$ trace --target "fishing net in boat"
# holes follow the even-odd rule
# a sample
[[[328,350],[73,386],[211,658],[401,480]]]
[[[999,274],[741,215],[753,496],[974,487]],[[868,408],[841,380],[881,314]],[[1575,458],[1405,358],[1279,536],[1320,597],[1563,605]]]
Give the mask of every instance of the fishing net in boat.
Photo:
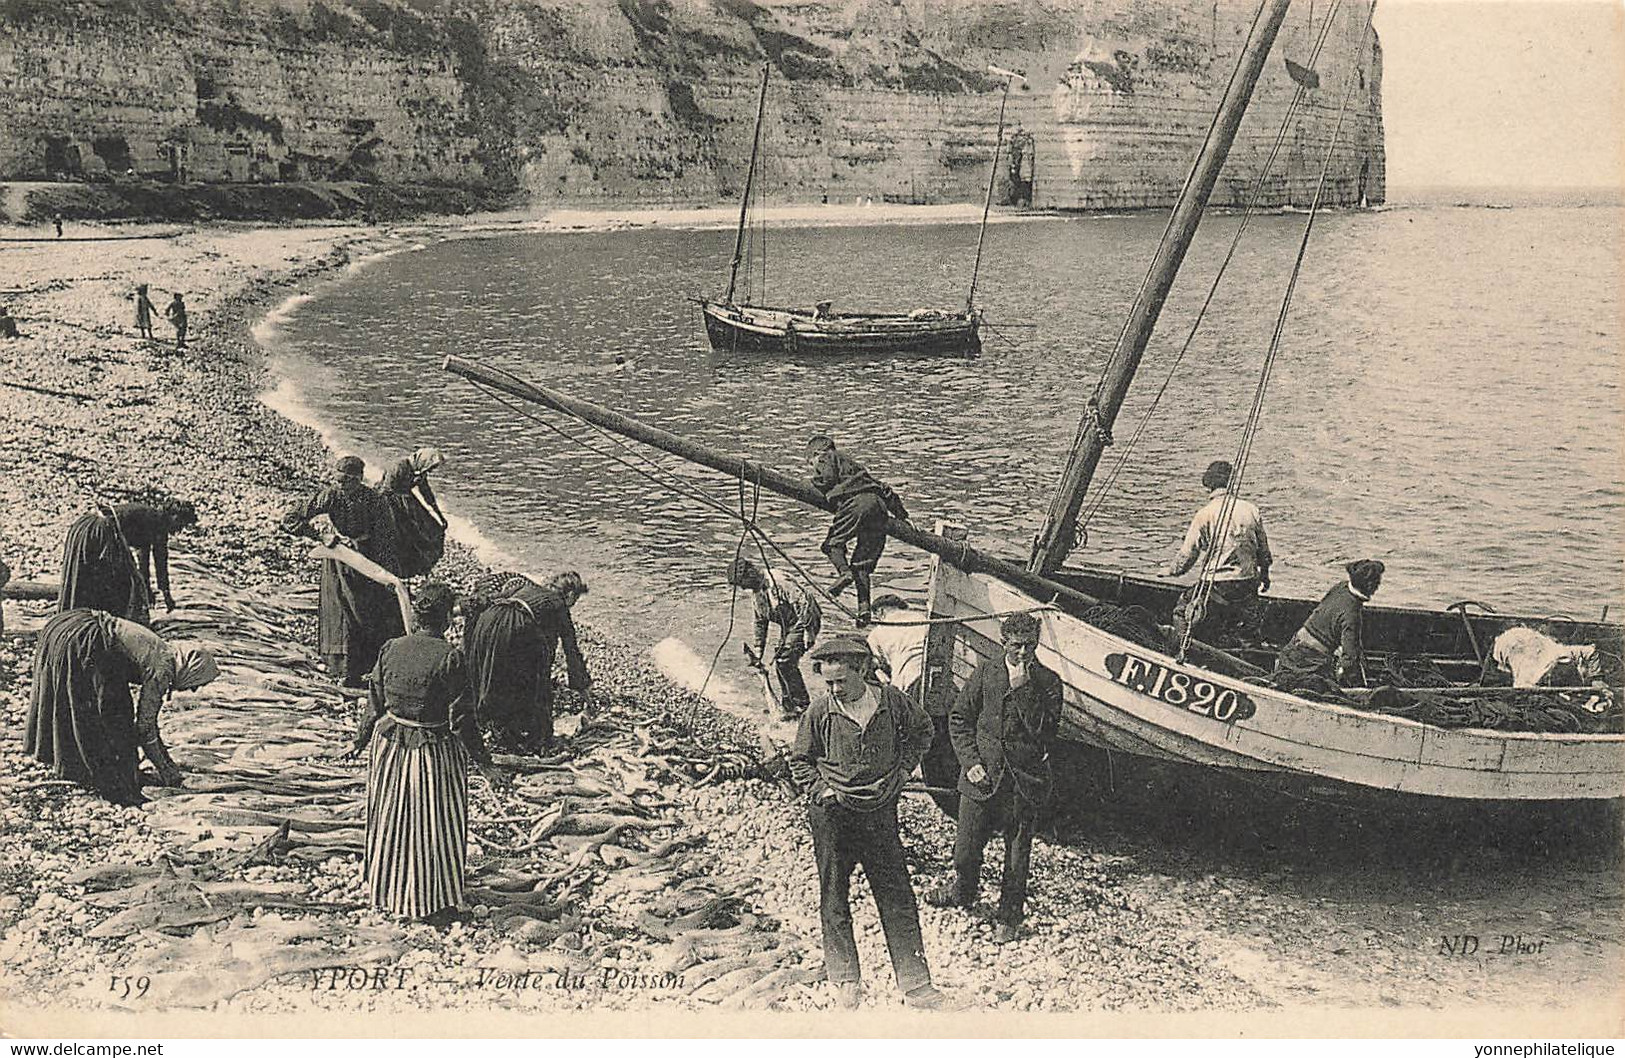
[[[1086,623],[1102,631],[1142,646],[1161,651],[1169,649],[1166,637],[1162,634],[1155,617],[1149,610],[1136,605],[1122,606],[1100,603],[1078,615]]]
[[[1496,697],[1447,696],[1386,686],[1376,689],[1364,705],[1367,710],[1412,719],[1432,726],[1546,733],[1625,733],[1625,714],[1618,694],[1605,688],[1556,694],[1531,690],[1526,693]]]
[[[1248,681],[1285,691],[1304,699],[1405,718],[1440,728],[1469,728],[1540,733],[1625,733],[1625,710],[1619,690],[1600,687],[1561,693],[1531,689],[1522,693],[1509,693],[1505,687],[1477,696],[1453,683],[1432,659],[1392,654],[1367,673],[1372,682],[1380,684],[1369,696],[1357,698],[1335,682],[1318,674],[1292,674],[1290,678],[1259,678]],[[1453,689],[1449,694],[1431,692],[1426,688]]]

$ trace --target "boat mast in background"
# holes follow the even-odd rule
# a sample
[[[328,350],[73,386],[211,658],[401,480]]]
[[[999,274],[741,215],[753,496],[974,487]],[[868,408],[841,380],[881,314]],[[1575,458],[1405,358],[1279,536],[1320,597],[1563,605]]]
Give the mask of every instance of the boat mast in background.
[[[741,203],[740,216],[735,248],[732,260],[729,283],[724,301],[728,304],[733,303],[739,269],[742,262],[748,211],[758,159],[767,90],[771,64],[764,62],[753,139],[753,146]]]
[[[987,225],[994,193],[1008,96],[1013,82],[1018,79],[1025,84],[1027,79],[1020,74],[989,64],[989,71],[1005,78],[1004,92],[1001,101],[995,144],[974,263],[965,310],[967,315],[974,311],[974,302]]]
[[[1076,518],[1104,448],[1111,443],[1111,429],[1202,216],[1290,4],[1290,0],[1263,0],[1217,115],[1176,204],[1147,276],[1131,307],[1129,317],[1079,425],[1071,455],[1032,550],[1028,569],[1045,575],[1059,567],[1075,545]]]

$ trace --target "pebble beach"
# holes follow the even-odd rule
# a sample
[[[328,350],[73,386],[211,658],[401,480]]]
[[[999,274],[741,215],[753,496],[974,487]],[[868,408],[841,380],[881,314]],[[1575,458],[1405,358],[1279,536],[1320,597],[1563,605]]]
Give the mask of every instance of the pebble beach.
[[[171,543],[176,611],[157,615],[157,631],[210,644],[221,657],[224,678],[165,707],[164,736],[188,779],[184,789],[148,788],[149,805],[121,809],[50,775],[20,751],[36,630],[51,604],[7,598],[0,654],[0,934],[0,1021],[13,1033],[126,1031],[132,1017],[165,1027],[255,1025],[389,1028],[463,1034],[504,1026],[593,1026],[613,1034],[744,1031],[963,1034],[1339,1034],[1398,1017],[1422,1034],[1483,1035],[1491,1023],[1570,1036],[1620,1033],[1625,921],[1617,811],[1468,809],[1427,819],[1393,806],[1352,806],[1079,752],[1070,762],[1072,795],[1034,842],[1029,918],[1020,940],[991,943],[1001,851],[989,846],[981,904],[970,913],[921,905],[927,955],[938,983],[964,1010],[934,1015],[905,1011],[893,984],[873,903],[860,880],[852,898],[868,992],[859,1012],[838,1012],[820,973],[816,875],[803,811],[765,758],[759,726],[672,684],[607,626],[583,628],[591,694],[564,693],[560,758],[500,758],[517,770],[510,787],[475,786],[471,802],[470,918],[443,930],[367,910],[359,873],[363,767],[342,761],[359,708],[317,669],[314,643],[316,564],[276,523],[283,509],[316,486],[333,457],[314,430],[286,420],[259,399],[274,385],[252,329],[276,305],[362,259],[423,240],[519,229],[569,231],[658,224],[729,225],[725,210],[499,217],[392,227],[80,226],[81,241],[7,241],[0,252],[0,292],[26,337],[1,343],[0,551],[16,581],[55,581],[65,527],[92,504],[159,490],[195,501],[201,522]],[[917,894],[950,877],[953,826],[927,797],[908,795],[901,816]],[[132,292],[147,281],[159,306],[178,289],[192,311],[189,348],[134,335]],[[486,571],[469,549],[453,545],[435,577],[465,588]],[[1471,956],[1444,950],[1444,938],[1477,937]],[[941,219],[902,210],[895,221]]]

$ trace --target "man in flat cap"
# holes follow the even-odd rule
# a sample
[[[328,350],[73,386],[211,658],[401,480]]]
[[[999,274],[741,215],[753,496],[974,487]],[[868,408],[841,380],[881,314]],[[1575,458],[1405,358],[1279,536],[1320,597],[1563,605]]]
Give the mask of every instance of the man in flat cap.
[[[1035,659],[1041,623],[1030,613],[1016,613],[1001,623],[1002,654],[983,660],[951,708],[948,726],[962,770],[954,858],[956,880],[928,894],[927,900],[937,906],[975,906],[985,846],[995,828],[1003,828],[1006,848],[994,940],[1000,944],[1016,939],[1023,919],[1033,833],[1037,816],[1050,797],[1053,781],[1049,757],[1058,729],[1063,695],[1060,677]]]
[[[849,585],[856,586],[858,625],[866,625],[870,619],[872,577],[885,547],[888,515],[907,521],[908,512],[896,492],[873,476],[862,464],[836,449],[833,439],[817,434],[807,443],[807,455],[813,466],[812,485],[835,507],[834,517],[822,548],[838,575],[828,591],[835,598]],[[854,542],[849,563],[846,549],[849,541]]]
[[[323,562],[318,617],[319,649],[331,674],[345,686],[359,687],[375,665],[380,648],[388,640],[406,634],[393,589],[372,580],[348,565],[329,559]],[[320,540],[325,546],[343,545],[353,549],[390,572],[398,573],[394,520],[387,501],[363,480],[365,463],[352,454],[336,461],[334,482],[286,512],[281,526],[290,533]],[[325,515],[327,526],[312,523]]]
[[[1250,501],[1229,495],[1233,467],[1226,461],[1215,461],[1206,469],[1201,482],[1210,492],[1210,501],[1195,514],[1177,556],[1161,571],[1165,577],[1182,576],[1205,554],[1205,562],[1196,582],[1182,594],[1174,613],[1175,649],[1182,647],[1188,637],[1199,638],[1226,630],[1255,640],[1260,634],[1261,608],[1259,594],[1269,591],[1272,557],[1259,508]],[[1227,502],[1231,509],[1220,540],[1220,523]],[[1211,585],[1204,602],[1202,589],[1205,582]]]
[[[896,806],[903,784],[925,754],[933,735],[930,719],[900,691],[872,680],[872,658],[864,641],[839,636],[822,643],[810,653],[824,689],[802,716],[790,761],[791,771],[806,797],[820,885],[820,908],[826,973],[844,1007],[855,1008],[861,1000],[860,969],[850,910],[850,881],[853,867],[862,864],[876,903],[896,978],[909,1006],[929,1009],[942,1006],[945,998],[933,985],[924,954],[916,903],[899,836]]]

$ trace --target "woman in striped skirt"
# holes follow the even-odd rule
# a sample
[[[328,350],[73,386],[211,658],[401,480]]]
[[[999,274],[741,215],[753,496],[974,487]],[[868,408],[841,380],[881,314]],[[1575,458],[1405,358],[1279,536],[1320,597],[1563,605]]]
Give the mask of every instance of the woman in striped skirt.
[[[414,601],[415,632],[386,642],[371,675],[370,706],[350,755],[368,751],[365,875],[371,905],[396,914],[419,918],[444,917],[455,911],[463,898],[467,823],[467,771],[471,757],[483,770],[490,765],[468,694],[463,654],[444,640],[456,598],[446,585],[431,582],[419,590]]]

